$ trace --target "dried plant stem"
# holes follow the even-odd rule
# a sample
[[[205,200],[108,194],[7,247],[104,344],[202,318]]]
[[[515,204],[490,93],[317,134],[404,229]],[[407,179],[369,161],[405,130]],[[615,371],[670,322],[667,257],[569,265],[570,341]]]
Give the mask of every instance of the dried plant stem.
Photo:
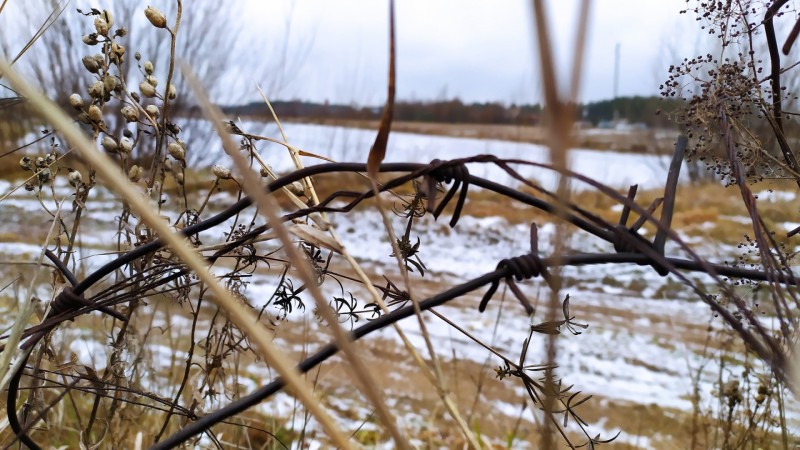
[[[4,195],[0,199],[0,203],[12,195],[18,190],[24,186],[25,184],[34,179],[39,175],[39,171],[35,171],[32,175],[10,190]],[[52,165],[47,166],[48,168],[53,166],[57,162],[61,160],[68,154],[73,150],[68,148],[64,153],[57,157],[56,161],[54,161]]]
[[[441,370],[433,354],[437,372],[433,372],[397,323],[391,325],[427,379],[437,390],[467,439],[474,448],[481,448],[472,434],[467,423],[463,419],[441,383]],[[385,314],[390,312],[382,297],[366,274],[358,263],[347,250],[336,230],[327,219],[327,215],[323,212],[321,216],[325,226],[343,256],[367,290],[373,300]],[[262,137],[259,138],[276,142],[286,147],[292,157],[295,166],[298,170],[304,167],[298,155],[302,154],[300,150],[290,144],[277,115],[268,99],[259,86],[259,92],[267,105],[278,127],[284,141],[280,142],[276,140]],[[311,177],[303,179],[311,194],[311,198],[314,204],[319,204],[319,199],[314,188]],[[401,272],[404,272],[407,289],[410,295],[412,295],[404,265],[399,261]],[[390,240],[393,244],[393,250],[395,254],[399,253],[393,232],[390,227]],[[420,323],[426,340],[430,344],[425,324]],[[385,224],[388,219],[383,208],[379,206]],[[311,154],[312,156],[324,159],[326,158]],[[429,349],[433,348],[429,344]],[[289,192],[290,196],[294,195]],[[378,198],[378,202],[382,201]]]
[[[11,379],[18,369],[18,365],[24,362],[27,358],[27,353],[15,363],[13,368],[10,364],[11,360],[18,351],[18,346],[24,330],[33,312],[32,298],[34,293],[39,269],[44,263],[45,253],[59,222],[62,200],[59,204],[39,256],[36,262],[36,266],[32,271],[32,275],[28,289],[22,303],[18,316],[13,325],[0,357],[0,391],[5,391]],[[6,63],[0,62],[1,65]]]
[[[32,47],[35,43],[59,18],[66,9],[70,1],[64,1],[63,7],[60,5],[54,5],[54,8],[49,15],[35,33],[11,61],[10,64],[13,66],[22,56],[26,52]],[[4,0],[1,6],[0,4],[0,13],[4,9],[6,2]],[[0,72],[0,80],[4,75]]]
[[[238,152],[238,148],[222,125],[223,117],[219,109],[213,106],[197,80],[190,71],[189,67],[184,65],[182,69],[206,116],[215,124],[225,150],[232,159],[244,179],[242,187],[258,207],[258,211],[265,217],[283,244],[283,248],[292,264],[296,269],[316,303],[318,311],[328,324],[339,347],[344,353],[351,365],[350,370],[359,382],[359,387],[376,408],[376,412],[386,426],[399,448],[410,449],[410,445],[395,424],[396,420],[384,401],[380,392],[368,369],[356,351],[350,336],[340,325],[336,315],[325,300],[319,287],[315,281],[308,262],[294,245],[288,231],[277,212],[279,208],[275,200],[263,191],[258,175],[248,166],[246,161]]]
[[[375,192],[375,204],[381,216],[384,227],[387,233],[408,295],[411,300],[420,329],[420,333],[423,338],[430,356],[433,363],[433,370],[428,369],[426,373],[430,382],[435,388],[438,394],[470,445],[473,449],[481,449],[482,447],[475,437],[449,394],[445,384],[442,369],[434,347],[431,341],[420,307],[418,298],[414,293],[400,249],[397,243],[398,241],[390,222],[382,198],[378,195],[379,191],[376,178],[371,178],[373,191]],[[425,364],[418,352],[413,351],[421,367]],[[399,326],[394,327],[399,331]]]
[[[550,160],[557,172],[558,184],[556,196],[556,215],[560,220],[565,217],[570,195],[568,180],[563,174],[569,167],[569,154],[572,125],[575,114],[575,102],[580,84],[581,72],[587,31],[590,1],[580,2],[579,15],[569,90],[566,94],[569,98],[563,99],[557,80],[551,38],[546,17],[545,4],[540,0],[533,0],[533,7],[536,38],[543,83],[545,102],[548,108],[550,122],[548,128]],[[557,366],[557,340],[559,335],[553,334],[546,337],[547,367],[545,371],[545,395],[543,407],[546,417],[540,443],[541,448],[552,448],[554,444],[553,432],[554,420],[553,414],[559,390],[552,369]],[[560,294],[561,281],[560,268],[551,273],[553,280],[546,321],[556,321],[561,299]],[[555,256],[564,254],[569,236],[563,221],[559,221],[556,229],[554,247]]]
[[[442,369],[422,315],[418,299],[414,293],[396,236],[387,215],[386,209],[380,196],[380,191],[377,176],[380,165],[385,157],[394,114],[396,91],[396,57],[395,6],[394,0],[389,1],[389,61],[387,89],[387,98],[382,114],[379,128],[374,142],[370,150],[367,163],[367,172],[375,198],[375,202],[390,242],[408,295],[411,300],[414,312],[418,322],[422,336],[433,364],[433,369],[425,372],[447,409],[458,425],[469,445],[476,450],[481,448],[446,389]],[[421,368],[425,363],[416,350],[411,350]]]
[[[147,184],[149,188],[153,188],[158,172],[158,168],[162,161],[162,152],[165,145],[166,137],[166,127],[170,103],[169,93],[174,73],[176,52],[177,33],[180,26],[183,8],[182,5],[182,0],[177,0],[177,9],[175,22],[172,28],[167,28],[170,34],[170,53],[168,71],[163,97],[163,105],[161,115],[160,125],[157,129],[156,140],[156,146],[150,174]],[[161,186],[160,189],[163,189],[163,177],[166,175],[162,172]]]
[[[10,81],[29,101],[34,109],[57,128],[80,153],[88,161],[95,166],[100,176],[107,182],[109,187],[125,198],[132,208],[171,248],[197,275],[207,285],[214,295],[213,299],[229,316],[234,323],[247,333],[261,352],[263,357],[272,363],[294,392],[315,415],[324,429],[337,445],[343,448],[351,448],[347,439],[319,404],[297,371],[283,354],[272,344],[270,335],[258,323],[255,317],[239,303],[219,282],[206,265],[205,260],[193,249],[185,238],[172,231],[169,227],[155,212],[157,208],[144,198],[126,178],[119,175],[119,171],[110,158],[98,151],[94,146],[59,108],[34,89],[4,61],[0,61],[0,70]]]

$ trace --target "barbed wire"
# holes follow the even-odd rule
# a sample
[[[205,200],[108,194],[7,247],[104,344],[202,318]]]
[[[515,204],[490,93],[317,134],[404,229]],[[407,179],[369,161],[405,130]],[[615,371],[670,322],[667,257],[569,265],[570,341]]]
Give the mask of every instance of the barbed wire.
[[[635,186],[625,196],[591,178],[569,171],[560,171],[564,175],[585,183],[623,205],[619,223],[612,224],[576,205],[558,198],[554,194],[522,177],[511,165],[529,165],[548,170],[557,170],[546,164],[482,155],[446,161],[435,160],[428,164],[412,163],[383,163],[379,172],[403,173],[380,185],[379,191],[384,192],[421,178],[428,211],[438,218],[453,199],[458,196],[449,225],[456,228],[471,185],[488,190],[555,216],[609,244],[615,252],[562,254],[545,257],[540,256],[537,227],[531,224],[530,252],[500,260],[496,269],[446,290],[420,302],[420,310],[425,311],[482,288],[489,287],[478,309],[482,311],[504,279],[529,315],[533,308],[514,282],[541,276],[548,282],[547,270],[554,267],[606,264],[630,264],[649,265],[662,276],[672,274],[692,288],[706,304],[738,333],[748,347],[768,364],[780,380],[787,381],[786,356],[776,339],[760,325],[754,314],[736,314],[720,303],[703,288],[684,275],[682,271],[705,273],[713,277],[722,290],[727,288],[723,277],[762,281],[797,286],[797,280],[789,268],[762,270],[748,269],[709,262],[695,253],[671,228],[678,176],[687,140],[682,136],[678,141],[666,184],[661,219],[654,216],[660,200],[645,208],[635,203]],[[163,248],[163,241],[155,239],[115,258],[79,281],[52,252],[45,253],[70,284],[55,299],[49,312],[40,323],[22,331],[24,360],[14,375],[8,389],[7,415],[10,425],[20,442],[35,450],[39,448],[17,418],[17,398],[30,350],[46,336],[64,322],[97,310],[124,322],[126,318],[113,308],[117,304],[150,295],[159,288],[187,276],[187,270],[174,261],[148,267],[146,277],[116,284],[88,298],[84,294],[110,274]],[[285,387],[282,379],[277,379],[246,396],[202,417],[186,416],[195,421],[155,445],[153,449],[172,448],[270,397]],[[373,190],[361,191],[336,191],[316,205],[285,214],[283,220],[291,220],[317,213],[346,213],[376,195]],[[366,163],[331,163],[307,167],[278,178],[265,187],[266,192],[274,192],[304,178],[320,174],[366,172]],[[544,198],[469,173],[466,164],[494,164],[525,185],[542,194]],[[352,330],[350,338],[358,340],[414,314],[414,307],[406,305],[375,318]],[[189,237],[221,225],[253,204],[247,196],[213,216],[183,229],[181,233]],[[221,257],[252,242],[271,228],[266,223],[233,238],[206,258],[212,264]],[[299,363],[298,370],[305,373],[335,355],[339,349],[332,342]],[[693,258],[687,259],[664,255],[664,243],[669,237]],[[638,232],[645,221],[655,224],[657,231],[652,243]],[[453,184],[436,206],[436,184],[449,182]],[[401,301],[406,295],[390,282],[383,292]],[[565,307],[565,322],[543,326],[534,331],[545,332],[571,321]],[[638,213],[641,219],[629,227],[627,223],[631,211]],[[521,363],[509,373],[525,373]],[[181,409],[176,402],[169,407]]]

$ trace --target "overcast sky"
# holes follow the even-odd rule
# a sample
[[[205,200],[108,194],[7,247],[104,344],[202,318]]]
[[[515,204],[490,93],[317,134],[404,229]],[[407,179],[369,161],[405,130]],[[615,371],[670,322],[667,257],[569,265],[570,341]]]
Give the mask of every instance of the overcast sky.
[[[538,69],[535,59],[531,10],[529,1],[445,0],[397,0],[398,98],[427,100],[458,97],[466,101],[499,101],[509,103],[536,103],[541,99]],[[388,45],[388,2],[379,0],[250,0],[243,19],[249,29],[269,36],[277,42],[288,42],[287,51],[298,69],[279,93],[278,97],[344,103],[381,104],[385,98]],[[693,14],[678,14],[686,0],[599,0],[592,3],[587,57],[580,99],[586,101],[613,98],[614,46],[621,45],[619,95],[658,95],[658,85],[666,78],[666,67],[698,51],[706,39],[698,32]],[[571,53],[577,19],[577,0],[546,1],[563,73]],[[264,52],[277,57],[275,48]]]

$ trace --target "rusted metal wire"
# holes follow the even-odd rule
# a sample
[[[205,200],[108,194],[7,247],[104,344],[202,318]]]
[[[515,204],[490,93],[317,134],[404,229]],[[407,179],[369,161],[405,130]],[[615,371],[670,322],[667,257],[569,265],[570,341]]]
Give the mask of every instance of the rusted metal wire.
[[[666,187],[661,221],[654,217],[658,202],[645,209],[635,204],[635,187],[624,197],[592,180],[570,172],[562,173],[586,182],[621,202],[624,207],[618,224],[611,224],[585,211],[576,205],[567,205],[568,211],[558,211],[556,205],[550,201],[469,173],[466,164],[473,163],[495,164],[527,184],[509,165],[517,162],[554,170],[548,165],[498,158],[488,155],[445,161],[435,160],[429,164],[409,163],[389,163],[380,165],[380,171],[406,173],[395,177],[379,188],[386,191],[418,178],[423,178],[430,210],[438,219],[458,191],[459,195],[449,224],[455,228],[466,201],[468,186],[473,185],[495,192],[551,214],[558,214],[569,223],[609,243],[616,252],[583,254],[568,254],[542,258],[539,254],[537,227],[533,224],[531,230],[530,253],[501,260],[495,270],[422,301],[419,307],[424,311],[486,286],[490,286],[479,306],[481,312],[504,279],[529,315],[534,311],[532,306],[514,282],[541,276],[549,284],[548,269],[557,266],[630,263],[652,265],[661,276],[673,273],[684,281],[689,282],[679,271],[703,272],[716,276],[762,280],[794,285],[798,282],[792,274],[776,270],[759,271],[711,263],[702,259],[684,259],[664,256],[664,242],[672,233],[670,227],[682,155],[673,159]],[[186,275],[186,271],[177,265],[157,268],[151,281],[131,292],[120,295],[110,290],[85,299],[85,292],[109,274],[162,248],[163,242],[154,240],[120,256],[96,270],[80,282],[61,264],[55,264],[74,287],[65,289],[42,322],[23,331],[24,348],[29,349],[61,323],[98,309],[119,318],[113,306],[150,291]],[[197,420],[152,448],[157,449],[170,448],[265,399],[284,387],[279,378],[246,397]],[[346,212],[375,195],[373,190],[363,192],[337,191],[317,205],[284,215],[285,221],[318,212]],[[364,172],[367,165],[359,163],[331,163],[301,169],[271,182],[265,189],[270,193],[303,178],[325,173]],[[33,449],[39,448],[20,425],[15,413],[19,384],[25,367],[23,363],[9,386],[7,411],[10,425],[21,442]],[[183,230],[185,236],[192,236],[221,224],[252,204],[249,198],[243,198],[220,213]],[[412,306],[404,306],[354,329],[351,337],[355,340],[414,314]],[[210,262],[264,234],[271,227],[267,224],[255,228],[228,243],[208,258]],[[334,344],[329,344],[299,365],[300,372],[307,372],[339,351]],[[637,232],[647,219],[658,227],[654,242],[650,242]],[[698,288],[693,287],[698,294],[727,320],[736,320]],[[453,183],[436,206],[436,182]],[[631,210],[640,214],[640,219],[631,227],[626,226]],[[772,364],[782,364],[781,358],[769,360],[767,351],[762,349],[759,354]],[[682,138],[678,143],[676,154],[685,149],[686,141]],[[350,200],[343,205],[333,203],[344,199]],[[392,292],[392,296],[402,297],[401,293]]]

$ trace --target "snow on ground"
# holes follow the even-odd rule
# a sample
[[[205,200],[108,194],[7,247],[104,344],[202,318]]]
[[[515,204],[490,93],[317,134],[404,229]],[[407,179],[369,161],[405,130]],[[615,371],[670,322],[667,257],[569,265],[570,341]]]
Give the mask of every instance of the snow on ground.
[[[425,162],[435,159],[451,159],[467,157],[479,154],[491,154],[502,158],[523,159],[534,162],[545,163],[549,161],[547,146],[505,141],[446,137],[397,132],[390,135],[386,159],[387,163],[408,161]],[[642,189],[661,187],[665,181],[669,159],[661,156],[633,154],[583,149],[576,149],[570,152],[571,169],[612,187],[625,188],[633,184],[639,184]],[[374,131],[319,125],[289,123],[284,126],[289,142],[302,149],[343,161],[366,161],[369,149],[374,139]],[[556,187],[556,176],[551,172],[537,167],[515,167],[524,177],[536,180],[550,190]],[[499,182],[512,183],[511,177],[495,166],[484,164],[471,164],[470,173]],[[244,123],[244,127],[265,127],[255,123]],[[305,164],[315,164],[317,160],[306,158]],[[575,184],[576,188],[582,188],[582,184]],[[265,131],[269,133],[272,127],[268,127]]]
[[[796,193],[789,191],[765,190],[754,194],[759,200],[773,202],[786,202],[794,200],[796,197]]]
[[[385,162],[428,162],[434,159],[450,159],[467,157],[482,154],[491,154],[502,158],[521,159],[541,163],[549,162],[548,147],[535,144],[494,140],[449,137],[397,132],[392,132],[389,139]],[[665,156],[622,153],[604,150],[574,149],[570,152],[571,169],[614,188],[624,188],[637,183],[643,189],[662,187],[665,181],[670,158]],[[375,136],[375,131],[325,125],[284,123],[283,128],[290,143],[297,148],[343,162],[365,162]],[[277,171],[289,171],[294,167],[284,147],[274,143],[261,142],[259,146],[262,157]],[[556,187],[556,178],[553,172],[544,169],[526,166],[514,166],[526,178],[536,180],[549,190]],[[511,177],[499,168],[489,164],[470,164],[470,173],[499,182],[515,184]],[[281,135],[274,125],[261,122],[246,121],[238,124],[241,129],[249,133],[281,139]],[[227,160],[220,146],[214,148],[213,143],[209,153],[215,159]],[[302,159],[305,165],[319,164],[319,159],[307,157]],[[576,189],[586,188],[582,183],[574,183]],[[200,127],[211,128],[206,124],[200,123]]]
[[[720,368],[713,360],[705,361],[698,345],[676,339],[677,330],[705,329],[712,321],[709,309],[684,287],[662,290],[675,280],[658,277],[650,268],[635,265],[568,268],[563,272],[567,283],[562,294],[570,293],[576,321],[589,323],[590,327],[579,336],[565,335],[558,339],[559,375],[585,393],[641,404],[654,404],[686,411],[691,407],[689,378],[705,362],[700,379],[704,404],[713,405],[712,394]],[[456,229],[451,231],[444,220],[436,222],[426,216],[415,225],[411,239],[420,238],[420,258],[429,268],[426,278],[439,281],[443,286],[455,284],[493,270],[502,258],[528,253],[529,225],[511,225],[501,218],[462,217]],[[528,334],[529,326],[543,320],[546,309],[541,305],[534,319],[525,318],[519,305],[510,298],[500,303],[499,292],[484,315],[476,312],[482,289],[457,304],[438,308],[459,325],[512,358]],[[531,144],[392,133],[387,161],[427,161],[435,158],[448,159],[489,152],[502,157],[546,161],[546,147]],[[664,185],[667,161],[659,157],[584,150],[572,151],[573,169],[619,189],[635,182],[646,188]],[[330,215],[348,250],[375,271],[396,275],[390,246],[376,211],[357,211],[348,215]],[[300,148],[339,160],[364,161],[374,135],[369,131],[310,125],[287,124],[285,128],[291,142]],[[84,246],[106,246],[116,240],[116,218],[120,204],[109,191],[96,189],[85,219],[93,221],[95,228],[81,237]],[[483,364],[488,353],[432,315],[425,320],[432,337],[446,350],[442,353]],[[88,331],[69,326],[70,348],[82,363],[102,367],[107,348],[94,339]],[[22,188],[0,204],[5,223],[28,225],[30,213],[41,213],[41,204]],[[245,291],[250,299],[267,299],[275,289],[275,279],[256,274]],[[114,257],[98,249],[81,249],[77,255],[86,274]],[[0,252],[8,256],[33,259],[42,251],[40,245],[2,242]],[[572,236],[570,247],[580,251],[610,251],[611,246],[579,231]],[[291,415],[295,401],[283,393],[259,407],[271,415]],[[162,367],[176,358],[175,352],[166,346],[149,348],[154,367]],[[736,256],[735,248],[693,243],[704,257]],[[502,182],[508,181],[506,174],[489,165],[471,165],[470,172]],[[552,250],[553,225],[544,223],[539,230],[541,253],[547,256]],[[527,359],[532,363],[544,361],[544,338],[536,334]],[[410,319],[401,324],[418,348],[424,348],[417,321]],[[522,174],[552,186],[554,177],[541,169],[521,168]],[[69,211],[72,189],[61,180],[55,187],[56,197],[66,199],[65,208]],[[264,372],[254,367],[249,377],[239,379],[245,390],[252,390]],[[532,299],[547,289],[536,280],[521,285]],[[782,201],[794,198],[791,192],[759,192],[760,198]],[[218,242],[229,223],[203,235],[204,243]],[[289,160],[282,151],[281,158],[270,158],[277,170],[289,170]],[[621,439],[646,446],[648,438],[623,435]],[[403,420],[410,425],[422,421],[422,415],[410,415]],[[1,180],[0,196],[14,188],[13,184]],[[175,322],[163,325],[189,326],[186,318],[174,317]],[[518,406],[498,403],[498,408],[505,408],[515,416]],[[394,224],[396,234],[402,235],[405,224],[398,219]],[[674,243],[668,244],[668,254],[681,256]],[[377,335],[396,340],[393,331],[383,330]],[[795,404],[788,414],[796,421],[800,414]],[[49,209],[55,210],[55,201],[43,200]],[[342,404],[346,408],[358,408],[356,404]],[[605,430],[604,435],[613,435],[616,430]],[[175,213],[165,213],[174,221]]]

